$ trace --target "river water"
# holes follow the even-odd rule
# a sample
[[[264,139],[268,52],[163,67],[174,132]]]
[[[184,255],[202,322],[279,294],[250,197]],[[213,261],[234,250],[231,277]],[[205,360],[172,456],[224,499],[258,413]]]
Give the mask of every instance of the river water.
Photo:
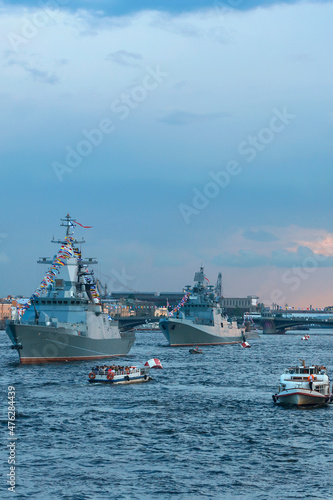
[[[5,477],[9,470],[7,444],[9,436],[6,404],[1,407],[2,443],[2,477],[0,498],[88,500],[102,499],[193,499],[200,498],[229,499],[332,499],[333,439],[333,406],[307,409],[287,409],[273,405],[272,395],[277,389],[279,378],[285,367],[295,364],[302,357],[307,363],[322,364],[330,368],[329,373],[333,379],[333,332],[310,333],[310,340],[301,341],[302,331],[289,335],[265,336],[250,341],[252,349],[242,349],[240,345],[203,347],[204,355],[191,355],[188,348],[168,348],[160,332],[140,332],[129,356],[122,359],[121,364],[138,364],[152,357],[160,358],[164,370],[152,370],[153,381],[145,384],[122,386],[91,385],[87,381],[92,362],[84,362],[30,366],[19,365],[17,353],[10,350],[5,332],[0,333],[2,359],[1,386],[7,398],[7,386],[15,387],[16,413],[15,443],[16,493],[8,492]]]

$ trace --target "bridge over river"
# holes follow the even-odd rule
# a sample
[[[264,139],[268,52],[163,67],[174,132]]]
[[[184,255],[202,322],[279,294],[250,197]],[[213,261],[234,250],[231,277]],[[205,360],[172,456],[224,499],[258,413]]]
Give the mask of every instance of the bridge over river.
[[[264,312],[258,320],[262,326],[264,334],[283,334],[286,330],[296,326],[303,326],[315,325],[329,327],[333,328],[333,315],[312,313],[302,315],[290,313],[284,313]]]
[[[138,326],[145,325],[148,323],[158,323],[160,319],[159,317],[136,316],[124,317],[119,317],[115,316],[113,319],[117,321],[118,321],[119,328],[121,331],[125,331],[133,328]]]

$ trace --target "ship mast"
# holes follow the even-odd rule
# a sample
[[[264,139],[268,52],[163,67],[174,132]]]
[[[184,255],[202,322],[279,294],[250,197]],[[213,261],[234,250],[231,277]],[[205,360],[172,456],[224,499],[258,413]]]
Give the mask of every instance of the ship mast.
[[[66,238],[67,238],[74,235],[74,231],[70,229],[75,227],[75,219],[72,218],[69,213],[65,216],[65,218],[60,219],[62,223],[61,222],[60,226],[66,227]],[[67,243],[68,240],[56,240],[52,239],[51,241],[52,243],[63,244]],[[85,243],[85,240],[83,239],[80,241],[73,238],[72,243],[77,245]]]
[[[66,227],[66,236],[62,239],[52,239],[51,242],[61,245],[66,245],[69,243],[73,246],[81,245],[81,244],[85,243],[85,239],[77,240],[74,236],[74,228],[76,224],[76,220],[71,217],[68,213],[64,218],[60,219],[62,223],[61,222],[60,226]],[[80,268],[84,265],[98,264],[96,258],[91,258],[81,259],[80,257]],[[44,258],[39,258],[38,263],[45,264],[53,264],[53,259],[42,257]]]

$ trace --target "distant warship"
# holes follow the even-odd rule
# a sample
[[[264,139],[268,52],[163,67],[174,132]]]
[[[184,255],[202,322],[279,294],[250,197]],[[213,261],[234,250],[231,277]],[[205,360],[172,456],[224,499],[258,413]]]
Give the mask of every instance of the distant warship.
[[[213,285],[206,285],[206,280],[203,267],[201,267],[199,272],[195,273],[193,289],[189,285],[185,289],[185,295],[181,308],[171,313],[171,317],[160,319],[159,325],[168,342],[172,346],[203,345],[226,344],[242,343],[245,339],[244,332],[239,329],[236,322],[229,322],[227,317],[223,316],[221,307],[218,307]]]
[[[66,226],[66,234],[63,240],[51,241],[61,245],[57,254],[52,260],[45,258],[38,259],[38,263],[52,265],[40,285],[24,307],[16,313],[14,319],[6,321],[6,331],[12,343],[12,349],[17,349],[22,364],[64,361],[98,359],[127,355],[135,341],[135,334],[131,332],[120,332],[116,321],[112,321],[108,314],[103,312],[93,272],[88,266],[98,263],[95,258],[81,259],[81,245],[85,240],[79,241],[75,239],[73,230],[79,223],[68,214],[62,221],[61,226]]]

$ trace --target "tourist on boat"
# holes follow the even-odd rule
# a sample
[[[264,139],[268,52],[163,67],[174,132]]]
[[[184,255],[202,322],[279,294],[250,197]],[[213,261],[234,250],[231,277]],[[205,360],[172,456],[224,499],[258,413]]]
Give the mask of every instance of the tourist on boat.
[[[310,390],[312,391],[313,384],[314,378],[314,377],[311,373],[308,378]]]

